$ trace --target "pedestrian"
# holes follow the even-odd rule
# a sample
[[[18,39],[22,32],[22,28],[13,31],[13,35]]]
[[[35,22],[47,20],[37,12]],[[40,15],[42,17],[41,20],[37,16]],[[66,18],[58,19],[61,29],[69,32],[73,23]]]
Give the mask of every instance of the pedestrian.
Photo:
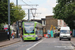
[[[22,38],[22,34],[20,34],[20,38]]]
[[[72,38],[72,31],[70,31],[70,34]]]
[[[56,38],[56,30],[54,30],[54,38]]]
[[[51,35],[50,30],[48,34],[48,35],[50,39]]]
[[[13,29],[12,35],[11,33],[12,39],[14,39],[15,33]]]

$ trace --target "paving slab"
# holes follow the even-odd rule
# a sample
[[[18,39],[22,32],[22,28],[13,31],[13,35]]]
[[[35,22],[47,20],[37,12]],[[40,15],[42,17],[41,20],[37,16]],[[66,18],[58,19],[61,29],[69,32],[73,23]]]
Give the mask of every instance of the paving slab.
[[[16,39],[12,39],[3,41],[0,42],[0,47],[6,46],[17,42],[20,42],[22,40],[19,38],[14,38]]]
[[[75,38],[73,38],[75,37],[71,38],[71,42],[72,46],[74,46],[75,48]]]

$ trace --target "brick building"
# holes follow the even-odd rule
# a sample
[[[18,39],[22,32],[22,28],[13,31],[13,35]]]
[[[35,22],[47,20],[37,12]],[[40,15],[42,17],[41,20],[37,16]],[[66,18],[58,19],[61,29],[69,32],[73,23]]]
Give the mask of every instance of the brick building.
[[[46,33],[48,29],[49,31],[51,26],[52,25],[56,27],[58,26],[58,19],[54,19],[52,16],[46,16]]]
[[[47,30],[50,30],[51,25],[55,26],[56,28],[58,25],[58,20],[53,18],[52,16],[46,16],[46,18],[42,18],[41,20],[42,20],[43,32],[46,33],[47,33]]]

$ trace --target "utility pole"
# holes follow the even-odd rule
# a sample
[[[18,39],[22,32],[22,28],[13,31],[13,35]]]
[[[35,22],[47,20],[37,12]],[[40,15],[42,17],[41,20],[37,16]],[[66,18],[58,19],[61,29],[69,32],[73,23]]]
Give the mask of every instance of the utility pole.
[[[30,8],[32,9],[28,9],[28,22],[30,19],[30,10],[36,10],[36,8]]]
[[[28,21],[29,23],[30,15],[30,9],[28,9]]]
[[[18,6],[18,0],[16,0],[16,6]]]
[[[38,6],[38,4],[28,4],[22,0],[25,4],[20,5],[22,6]],[[28,22],[30,18],[30,10],[33,10],[33,8],[29,9],[28,10]]]
[[[23,6],[38,6],[38,4],[30,4],[30,5],[25,2],[22,0],[25,4],[20,5]],[[29,22],[30,14],[30,10],[34,10],[32,9],[28,9],[28,20]],[[16,6],[18,6],[18,0],[16,0]],[[32,14],[34,18],[36,17]],[[35,10],[36,12],[36,9]]]
[[[36,10],[38,10],[33,8],[32,7],[31,12],[34,20],[35,19],[36,14],[40,14],[42,13],[36,13]],[[35,11],[33,14],[32,10],[34,9]]]
[[[8,0],[8,24],[9,36],[9,41],[10,39],[10,0]]]
[[[17,34],[16,35],[18,39],[19,27],[19,22],[18,21],[16,22],[17,26],[16,31],[17,29]],[[18,6],[18,0],[16,0],[16,6]]]

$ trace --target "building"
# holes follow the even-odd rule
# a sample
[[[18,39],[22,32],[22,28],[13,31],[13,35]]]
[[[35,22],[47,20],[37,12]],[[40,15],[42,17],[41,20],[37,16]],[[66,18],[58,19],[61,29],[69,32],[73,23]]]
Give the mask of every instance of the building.
[[[46,31],[46,20],[47,19],[43,18],[41,20],[42,22],[43,32],[45,35]]]
[[[38,19],[31,19],[31,21],[35,21],[41,23],[42,25],[42,21]]]
[[[58,20],[53,18],[53,16],[46,16],[46,18],[43,18],[41,19],[43,28],[43,32],[44,34],[47,33],[47,30],[50,30],[51,26],[52,25],[56,27],[58,27]]]
[[[59,29],[61,27],[66,27],[68,25],[63,21],[65,20],[58,19],[58,25]]]
[[[58,19],[54,19],[53,16],[46,16],[46,33],[48,29],[49,31],[51,27],[52,24],[54,27],[58,27]]]

